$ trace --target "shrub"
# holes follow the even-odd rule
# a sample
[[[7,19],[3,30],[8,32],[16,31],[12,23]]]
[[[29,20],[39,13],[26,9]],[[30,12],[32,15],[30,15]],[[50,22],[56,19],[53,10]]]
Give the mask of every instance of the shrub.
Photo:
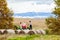
[[[51,34],[51,33],[50,29],[47,29],[45,30],[46,34]]]
[[[22,28],[18,25],[14,25],[15,30],[16,29],[18,29],[22,30]]]
[[[54,0],[56,4],[56,6],[53,12],[52,12],[55,16],[48,18],[46,20],[47,25],[50,30],[52,34],[60,34],[60,0]]]
[[[7,5],[7,1],[5,0],[0,0],[0,29],[12,28],[11,29],[13,28],[13,16],[12,18],[13,14],[13,11],[8,8]],[[2,9],[3,9],[3,10],[2,11]]]

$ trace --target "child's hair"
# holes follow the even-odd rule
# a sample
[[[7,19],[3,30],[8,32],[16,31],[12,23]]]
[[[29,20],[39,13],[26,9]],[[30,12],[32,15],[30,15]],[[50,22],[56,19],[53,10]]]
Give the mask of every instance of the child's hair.
[[[20,24],[22,23],[21,21]]]
[[[31,22],[30,20],[29,22]]]

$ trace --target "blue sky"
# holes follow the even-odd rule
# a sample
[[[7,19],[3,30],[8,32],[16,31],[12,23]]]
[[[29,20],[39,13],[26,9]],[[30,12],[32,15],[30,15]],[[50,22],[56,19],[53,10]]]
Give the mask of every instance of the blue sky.
[[[20,13],[33,12],[52,12],[55,6],[55,5],[53,0],[7,0],[8,4],[8,7],[14,11],[14,13]]]

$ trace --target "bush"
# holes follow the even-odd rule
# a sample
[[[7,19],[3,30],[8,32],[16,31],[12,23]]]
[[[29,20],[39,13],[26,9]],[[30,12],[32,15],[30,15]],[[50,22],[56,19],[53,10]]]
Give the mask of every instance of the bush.
[[[54,34],[60,34],[60,0],[54,0],[56,4],[56,6],[53,12],[52,12],[55,16],[48,18],[46,20],[47,25],[50,30],[51,28],[51,33]]]
[[[22,28],[18,25],[14,25],[15,30],[16,29],[18,29],[22,30]]]
[[[51,34],[51,33],[50,29],[46,29],[45,31],[47,35]]]
[[[54,34],[60,34],[60,21],[58,19],[51,17],[46,19],[46,23],[51,32],[49,33]]]

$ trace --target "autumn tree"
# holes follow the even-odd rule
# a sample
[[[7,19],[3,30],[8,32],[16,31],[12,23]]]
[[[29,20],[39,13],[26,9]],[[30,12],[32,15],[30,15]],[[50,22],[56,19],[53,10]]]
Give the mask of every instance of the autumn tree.
[[[56,6],[52,13],[56,15],[55,17],[51,17],[46,19],[46,21],[47,25],[50,30],[52,34],[60,34],[60,0],[54,0],[56,5]]]
[[[13,28],[13,11],[8,8],[7,5],[7,0],[0,0],[0,29]]]

